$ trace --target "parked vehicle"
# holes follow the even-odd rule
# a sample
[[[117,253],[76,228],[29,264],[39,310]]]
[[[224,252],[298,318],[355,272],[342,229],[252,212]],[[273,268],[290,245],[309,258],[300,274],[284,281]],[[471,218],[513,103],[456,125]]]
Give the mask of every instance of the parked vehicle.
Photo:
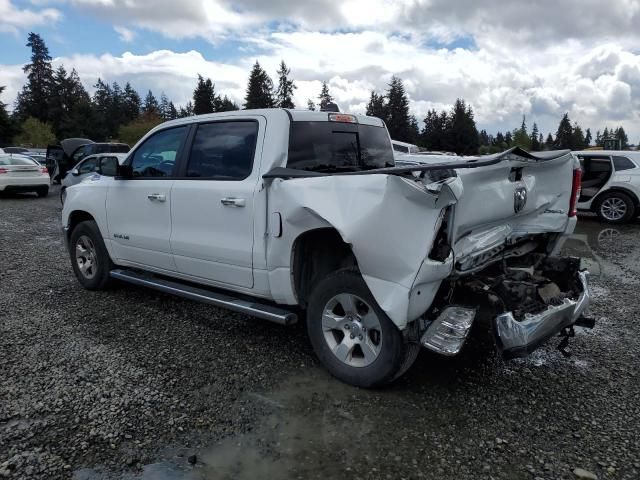
[[[37,193],[38,197],[47,197],[49,188],[49,176],[46,167],[41,166],[34,160],[27,156],[16,154],[5,154],[0,154],[0,192],[33,192]]]
[[[96,143],[89,139],[77,138],[71,138],[60,141],[60,145],[48,145],[46,156],[49,168],[53,172],[51,177],[53,182],[60,182],[65,176],[67,171],[88,155],[103,153],[126,153],[131,149],[127,144],[119,143]]]
[[[121,164],[127,157],[127,153],[116,153],[112,154],[98,154],[90,155],[81,161],[71,170],[64,177],[61,182],[60,198],[64,205],[68,188],[79,183],[87,178],[88,176],[97,174],[100,175],[116,176],[117,165]]]
[[[413,363],[421,346],[444,355],[459,354],[472,327],[494,333],[498,348],[506,358],[527,355],[545,341],[579,322],[590,300],[586,271],[581,269],[579,259],[556,256],[565,238],[575,230],[579,164],[569,151],[531,154],[516,148],[501,154],[438,165],[395,167],[390,137],[381,119],[340,113],[268,109],[218,113],[175,120],[154,128],[133,149],[115,177],[95,176],[68,189],[61,219],[73,269],[82,287],[94,290],[106,288],[114,278],[285,324],[295,323],[299,311],[305,311],[308,334],[317,356],[334,376],[350,384],[369,387],[388,383],[403,374]]]
[[[418,153],[420,150],[418,146],[408,143],[395,140],[391,141],[394,153],[395,154],[396,152],[402,154]]]
[[[610,223],[619,224],[629,222],[640,214],[640,151],[580,151],[573,154],[579,159],[582,171],[581,191],[578,206],[579,210],[589,210],[595,212],[601,220]]]

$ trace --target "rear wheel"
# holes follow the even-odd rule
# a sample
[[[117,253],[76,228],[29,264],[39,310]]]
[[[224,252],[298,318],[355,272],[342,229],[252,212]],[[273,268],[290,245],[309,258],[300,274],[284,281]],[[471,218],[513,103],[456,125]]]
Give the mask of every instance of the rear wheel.
[[[609,223],[620,224],[629,222],[635,215],[635,206],[633,200],[625,193],[617,191],[612,191],[606,193],[599,197],[596,204],[595,211],[599,218],[604,221]]]
[[[47,185],[46,187],[42,187],[37,190],[36,192],[38,197],[43,198],[48,196],[49,188]]]
[[[114,267],[106,248],[98,227],[94,221],[85,221],[78,224],[74,229],[71,234],[69,245],[71,262],[76,276],[81,285],[88,290],[100,290],[108,288],[113,283],[109,273]]]
[[[351,269],[330,273],[316,285],[311,295],[307,315],[308,333],[316,354],[332,375],[345,382],[359,387],[374,387],[383,385],[392,381],[407,370],[415,359],[419,347],[409,343],[391,320],[378,305],[360,274]]]

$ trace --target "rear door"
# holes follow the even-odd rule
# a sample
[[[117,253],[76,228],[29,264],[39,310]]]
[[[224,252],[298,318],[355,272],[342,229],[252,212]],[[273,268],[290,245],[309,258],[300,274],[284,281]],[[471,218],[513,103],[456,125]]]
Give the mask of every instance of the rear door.
[[[259,182],[260,156],[266,123],[264,117],[252,116],[241,119],[234,117],[197,125],[189,152],[181,168],[180,178],[176,179],[172,189],[171,200],[172,222],[171,246],[178,272],[214,282],[248,288],[253,286],[252,255],[253,251],[254,193]]]
[[[171,191],[176,174],[177,161],[182,153],[189,126],[178,126],[157,131],[144,141],[127,159],[127,164],[132,167],[133,177],[129,179],[116,180],[109,189],[107,197],[107,213],[109,232],[115,257],[135,265],[168,271],[176,271],[170,245],[171,225]]]

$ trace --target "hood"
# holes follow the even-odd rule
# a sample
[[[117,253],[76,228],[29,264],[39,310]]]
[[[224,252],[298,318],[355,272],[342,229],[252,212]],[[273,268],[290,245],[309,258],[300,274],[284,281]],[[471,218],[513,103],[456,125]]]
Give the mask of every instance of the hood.
[[[77,148],[83,145],[96,143],[91,140],[82,138],[70,138],[68,139],[63,139],[60,143],[64,152],[67,156],[71,156]]]

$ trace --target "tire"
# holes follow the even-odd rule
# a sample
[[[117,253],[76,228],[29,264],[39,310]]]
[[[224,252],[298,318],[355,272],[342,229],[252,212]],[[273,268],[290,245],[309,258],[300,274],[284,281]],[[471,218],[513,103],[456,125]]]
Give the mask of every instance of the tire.
[[[409,344],[407,340],[391,320],[378,305],[360,274],[352,269],[345,269],[331,273],[318,282],[311,294],[307,314],[307,326],[309,337],[318,358],[333,376],[344,382],[355,386],[368,388],[377,387],[392,382],[409,368],[417,356],[417,345]]]
[[[43,187],[39,188],[36,192],[38,197],[40,198],[44,198],[48,196],[49,189],[48,185],[47,187]]]
[[[69,248],[69,252],[72,265],[75,274],[80,284],[87,290],[102,290],[106,289],[111,285],[113,281],[110,276],[110,272],[114,267],[106,248],[101,234],[97,225],[94,221],[90,220],[79,223],[73,230],[70,237]]]
[[[597,200],[595,207],[595,212],[602,221],[614,224],[621,224],[626,223],[635,217],[635,206],[633,201],[630,196],[622,192],[616,191],[611,191],[601,195]]]
[[[62,188],[60,192],[60,200],[63,207],[66,199],[66,188]]]

